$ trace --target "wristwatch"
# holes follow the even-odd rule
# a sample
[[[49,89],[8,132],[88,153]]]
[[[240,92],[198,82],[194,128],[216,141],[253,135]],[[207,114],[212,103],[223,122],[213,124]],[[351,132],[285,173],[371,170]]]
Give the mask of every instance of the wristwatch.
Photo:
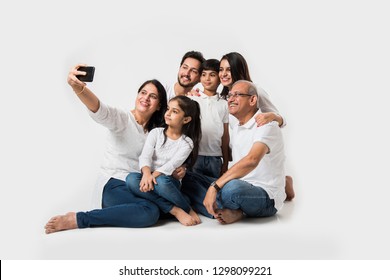
[[[217,181],[213,181],[210,186],[214,187],[217,191],[218,193],[221,189],[216,182]]]

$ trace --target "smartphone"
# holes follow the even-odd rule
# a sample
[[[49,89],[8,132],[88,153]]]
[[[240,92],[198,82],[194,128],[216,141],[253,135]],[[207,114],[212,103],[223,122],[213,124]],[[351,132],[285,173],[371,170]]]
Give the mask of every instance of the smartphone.
[[[78,68],[78,71],[82,71],[86,72],[86,75],[76,75],[76,76],[80,81],[87,82],[92,82],[94,77],[94,75],[95,67],[91,66],[82,66]]]

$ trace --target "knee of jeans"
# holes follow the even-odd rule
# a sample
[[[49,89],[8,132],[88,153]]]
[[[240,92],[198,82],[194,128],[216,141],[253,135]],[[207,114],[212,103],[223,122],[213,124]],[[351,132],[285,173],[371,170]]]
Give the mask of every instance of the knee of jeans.
[[[234,179],[225,184],[224,187],[222,189],[220,194],[223,201],[226,200],[234,200],[235,197],[240,194],[240,189],[238,184],[240,181],[241,180]]]
[[[127,188],[132,189],[139,189],[140,178],[140,174],[138,173],[129,173],[126,178],[126,184]]]
[[[170,192],[173,185],[170,177],[162,175],[160,177],[159,175],[156,179],[157,184],[155,186],[155,191],[158,193]]]

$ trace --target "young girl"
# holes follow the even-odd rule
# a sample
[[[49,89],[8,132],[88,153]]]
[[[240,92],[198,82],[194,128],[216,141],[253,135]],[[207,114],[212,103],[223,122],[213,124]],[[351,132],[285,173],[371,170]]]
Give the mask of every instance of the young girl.
[[[139,160],[141,173],[130,173],[126,179],[126,183],[130,190],[136,195],[147,199],[153,202],[165,213],[169,213],[176,217],[182,225],[195,225],[200,223],[199,217],[191,208],[189,203],[181,192],[181,182],[171,176],[174,170],[185,162],[189,158],[189,167],[195,162],[198,152],[198,148],[201,137],[200,110],[198,103],[185,96],[176,96],[169,101],[168,108],[165,114],[165,120],[166,126],[163,128],[155,128],[149,133]]]

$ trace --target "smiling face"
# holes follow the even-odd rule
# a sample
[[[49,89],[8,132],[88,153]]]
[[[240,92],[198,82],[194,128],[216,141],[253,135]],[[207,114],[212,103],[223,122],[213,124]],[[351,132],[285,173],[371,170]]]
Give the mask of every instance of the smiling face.
[[[183,88],[192,87],[195,85],[199,82],[200,75],[199,71],[201,64],[201,62],[196,59],[192,58],[186,58],[183,62],[179,69],[178,76],[178,82]]]
[[[136,108],[139,112],[152,114],[160,108],[159,94],[157,89],[156,86],[151,83],[148,83],[140,90],[136,99]]]
[[[253,115],[257,110],[257,97],[254,95],[249,95],[249,84],[243,82],[235,83],[230,92],[232,96],[228,98],[228,105],[229,113],[236,117],[239,121],[244,123],[253,116]]]
[[[227,59],[222,59],[220,63],[219,74],[220,81],[222,85],[229,88],[232,86],[233,82],[230,65]]]

